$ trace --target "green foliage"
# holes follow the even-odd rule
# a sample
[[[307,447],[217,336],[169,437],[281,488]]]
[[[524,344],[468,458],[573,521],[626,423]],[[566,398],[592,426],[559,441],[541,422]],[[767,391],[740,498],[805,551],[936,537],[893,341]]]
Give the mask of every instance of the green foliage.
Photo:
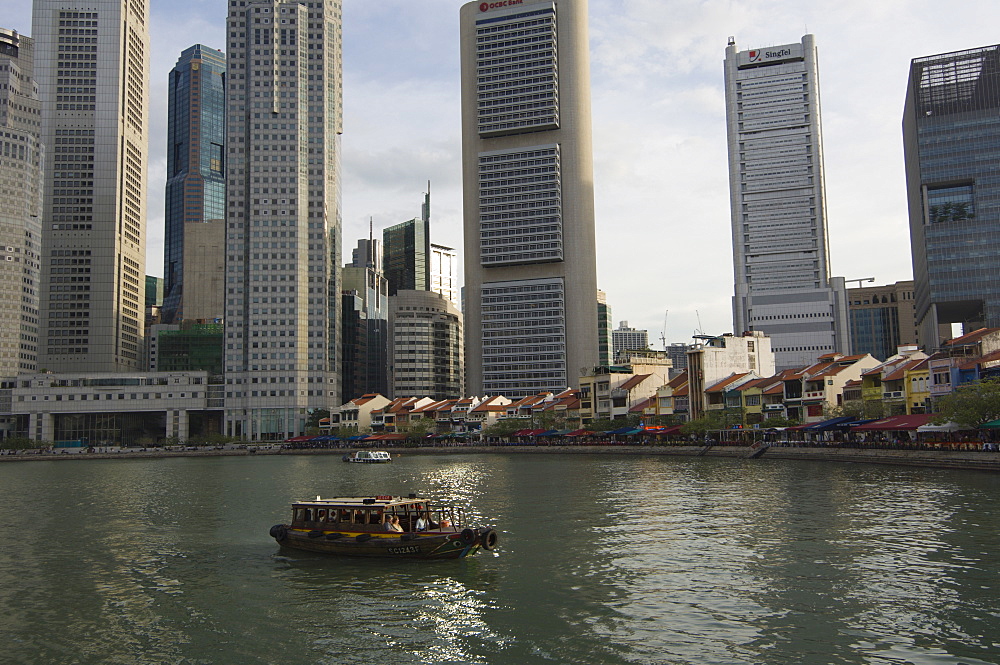
[[[415,439],[423,438],[429,434],[434,433],[436,428],[436,424],[434,420],[429,418],[422,418],[397,427],[397,431],[408,434],[408,438]]]
[[[885,403],[880,400],[851,400],[828,410],[827,414],[830,418],[848,416],[858,420],[875,419],[886,417],[888,415]]]
[[[311,429],[317,429],[317,434],[321,418],[322,419],[330,417],[330,411],[327,409],[322,409],[318,408],[310,411],[304,427],[308,430]]]
[[[0,448],[15,450],[21,450],[37,448],[47,445],[42,442],[33,440],[26,437],[16,436],[14,437],[7,437],[0,442]]]
[[[1000,419],[1000,381],[994,380],[988,380],[959,386],[953,393],[937,400],[936,407],[937,416],[933,421],[938,424],[952,422],[968,427],[975,427],[994,420]]]
[[[763,420],[760,424],[760,428],[765,429],[769,428],[790,427],[800,425],[802,423],[798,420],[792,419],[785,417],[774,417]]]
[[[497,421],[497,422],[483,430],[483,436],[504,438],[512,435],[516,431],[529,428],[528,423],[523,419],[505,418]]]

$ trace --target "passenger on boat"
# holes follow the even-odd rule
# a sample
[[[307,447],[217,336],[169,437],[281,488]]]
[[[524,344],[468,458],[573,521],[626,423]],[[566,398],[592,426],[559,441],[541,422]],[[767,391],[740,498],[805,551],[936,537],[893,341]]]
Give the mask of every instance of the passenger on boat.
[[[415,525],[415,531],[425,531],[427,528],[427,521],[424,515],[420,515],[417,519]]]
[[[403,530],[400,524],[400,520],[399,520],[398,516],[393,515],[389,521],[390,530],[396,532],[402,532]]]
[[[383,526],[383,530],[388,532],[395,531],[393,523],[393,517],[386,514]]]

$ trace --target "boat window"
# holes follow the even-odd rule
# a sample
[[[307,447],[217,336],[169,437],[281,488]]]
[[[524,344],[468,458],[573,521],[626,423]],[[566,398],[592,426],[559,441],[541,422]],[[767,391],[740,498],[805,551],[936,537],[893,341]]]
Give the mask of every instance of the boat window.
[[[337,520],[337,515],[338,511],[335,509],[330,509],[328,512],[328,522],[336,522]]]
[[[308,522],[308,521],[312,521],[312,510],[310,509],[306,509],[305,511],[304,520]]]
[[[381,511],[370,511],[369,516],[369,524],[382,524],[382,516]]]
[[[326,521],[326,509],[317,509],[316,514],[316,518],[318,522]]]
[[[305,521],[305,510],[301,508],[295,509],[295,518],[294,516],[295,521]]]
[[[342,509],[340,512],[340,521],[346,523],[351,523],[351,516],[350,511],[346,509]]]

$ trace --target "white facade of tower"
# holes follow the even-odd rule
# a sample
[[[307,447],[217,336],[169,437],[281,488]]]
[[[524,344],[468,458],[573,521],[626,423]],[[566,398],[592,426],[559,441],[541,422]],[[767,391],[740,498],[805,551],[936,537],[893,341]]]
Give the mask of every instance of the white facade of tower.
[[[849,353],[847,305],[843,278],[830,278],[817,55],[813,35],[804,35],[802,42],[740,52],[732,39],[726,49],[725,70],[735,288],[734,307],[734,332],[763,331],[771,338],[778,370],[807,364],[819,354],[834,352]]]
[[[443,296],[455,305],[459,305],[459,299],[458,260],[457,253],[453,248],[431,243],[430,248],[430,290]]]
[[[33,41],[11,30],[0,28],[0,285],[0,347],[0,378],[37,371],[39,280],[40,272],[42,183],[44,148],[40,141],[40,105],[33,73]]]
[[[43,253],[40,313],[39,367],[62,372],[127,371],[142,368],[144,313],[150,40],[148,0],[35,0],[33,6],[34,70],[42,106],[42,142],[46,148],[42,222]]]
[[[341,232],[340,207],[340,139],[342,115],[341,0],[290,1],[264,0],[230,0],[228,18],[227,108],[226,327],[226,433],[254,440],[280,440],[303,432],[310,410],[339,405],[340,275]]]
[[[522,2],[470,2],[461,8],[465,290],[467,388],[470,392],[518,397],[578,385],[581,371],[588,372],[598,362],[596,251],[594,216],[592,138],[586,0],[538,0]]]

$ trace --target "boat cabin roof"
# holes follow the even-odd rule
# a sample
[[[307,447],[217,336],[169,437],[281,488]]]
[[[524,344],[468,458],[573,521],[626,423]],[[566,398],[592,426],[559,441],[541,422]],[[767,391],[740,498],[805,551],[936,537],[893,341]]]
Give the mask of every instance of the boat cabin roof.
[[[418,503],[422,507],[426,507],[431,501],[425,498],[380,495],[371,497],[350,497],[322,498],[318,496],[313,500],[303,500],[295,502],[294,506],[332,507],[351,509],[363,509],[382,508],[398,506],[407,507]]]

